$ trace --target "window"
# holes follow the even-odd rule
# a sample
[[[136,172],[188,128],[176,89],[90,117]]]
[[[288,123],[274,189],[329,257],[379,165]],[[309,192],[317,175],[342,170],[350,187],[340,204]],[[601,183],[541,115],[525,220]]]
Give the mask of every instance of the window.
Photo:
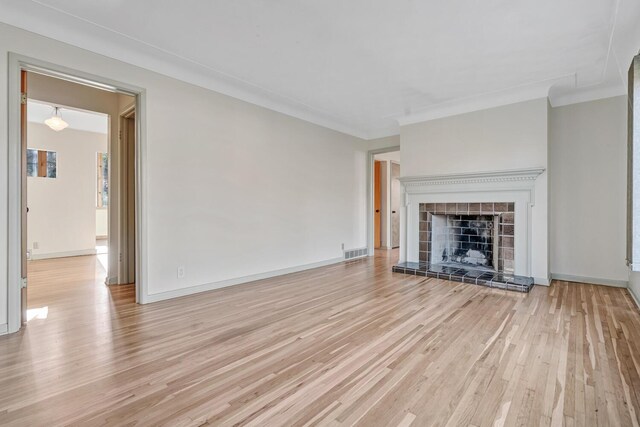
[[[32,177],[36,177],[57,178],[57,153],[52,151],[31,149],[27,149],[27,176]]]
[[[108,207],[108,196],[109,192],[108,183],[108,153],[97,153],[97,202],[96,206],[99,208]]]

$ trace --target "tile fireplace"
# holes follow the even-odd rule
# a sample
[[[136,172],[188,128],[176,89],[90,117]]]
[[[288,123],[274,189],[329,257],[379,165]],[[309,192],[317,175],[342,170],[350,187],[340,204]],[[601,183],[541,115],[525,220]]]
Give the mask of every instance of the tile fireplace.
[[[419,245],[420,249],[419,256],[420,261],[428,262],[432,265],[470,267],[514,274],[514,203],[487,203],[420,203]]]
[[[546,211],[547,184],[544,167],[493,171],[467,172],[445,175],[401,176],[403,195],[400,211],[400,239],[399,262],[393,271],[528,292],[535,283],[548,285],[548,232]],[[542,196],[536,204],[536,191]]]
[[[507,202],[485,202],[481,203],[419,203],[419,263],[400,263],[393,267],[393,271],[476,284],[524,292],[528,292],[533,285],[533,278],[514,275],[514,264],[515,204]]]

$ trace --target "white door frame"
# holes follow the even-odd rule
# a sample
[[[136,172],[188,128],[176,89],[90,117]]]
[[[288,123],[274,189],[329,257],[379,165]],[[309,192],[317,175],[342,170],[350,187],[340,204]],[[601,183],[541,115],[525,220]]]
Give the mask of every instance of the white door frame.
[[[135,207],[136,237],[136,302],[145,304],[147,292],[147,236],[146,221],[141,220],[145,217],[146,199],[146,159],[147,155],[146,134],[146,92],[143,88],[83,72],[33,58],[10,52],[8,60],[9,65],[8,86],[8,247],[8,257],[7,261],[8,271],[7,281],[8,289],[7,299],[8,305],[8,333],[17,332],[21,326],[21,250],[21,189],[20,102],[20,70],[26,70],[113,92],[127,94],[136,98],[136,179]]]
[[[393,244],[392,221],[392,213],[393,207],[391,201],[393,196],[393,192],[392,188],[393,180],[392,172],[393,164],[400,166],[400,162],[394,160],[390,160],[389,163],[388,186],[389,197],[388,212],[388,222],[387,227],[389,248],[394,248]],[[400,188],[399,194],[397,194],[399,205],[397,215],[401,218],[402,194],[402,188]],[[399,235],[401,234],[399,229],[398,231]],[[397,248],[401,245],[399,245],[395,247]],[[402,187],[401,183],[399,187]]]
[[[374,156],[377,154],[381,154],[391,152],[400,151],[400,146],[392,146],[368,151],[367,158],[367,166],[366,170],[367,178],[366,217],[367,233],[367,249],[369,257],[374,255],[374,188],[373,184],[374,164]]]

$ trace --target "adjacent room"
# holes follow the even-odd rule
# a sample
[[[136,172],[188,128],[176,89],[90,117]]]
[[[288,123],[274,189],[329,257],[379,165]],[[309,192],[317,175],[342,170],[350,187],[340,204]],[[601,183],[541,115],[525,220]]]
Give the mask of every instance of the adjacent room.
[[[0,426],[106,425],[181,426],[640,426],[640,4],[637,0],[441,1],[434,0],[177,2],[95,2],[0,0]]]
[[[134,113],[134,97],[91,86],[88,82],[76,83],[38,71],[25,71],[20,82],[27,87],[26,113],[25,148],[22,153],[26,157],[24,180],[26,195],[25,221],[22,230],[26,238],[23,260],[28,288],[21,295],[25,321],[55,317],[62,308],[55,303],[65,301],[64,307],[73,307],[80,312],[84,309],[93,317],[99,305],[109,302],[114,289],[104,285],[127,285],[130,300],[135,301],[135,268],[122,261],[130,260],[135,265],[134,255],[123,257],[130,245],[119,243],[135,236],[127,228],[125,214],[133,216],[133,203],[127,203],[126,197],[133,197],[133,191],[127,191],[134,173],[127,169],[127,135],[131,134],[129,122]],[[115,183],[114,194],[115,203],[110,207],[110,187]],[[116,169],[108,167],[111,152],[116,160]],[[109,247],[115,248],[109,256]],[[117,289],[122,293],[126,286]]]
[[[108,116],[98,113],[57,106],[35,100],[28,100],[27,160],[28,245],[29,259],[35,260],[107,253],[108,221]],[[63,129],[50,127],[46,122],[58,117],[66,125]],[[50,122],[54,127],[58,121]]]
[[[26,106],[28,111],[26,164],[27,186],[27,277],[31,278],[31,291],[27,304],[27,321],[36,316],[42,317],[48,310],[50,300],[55,299],[64,288],[52,280],[56,270],[65,269],[67,275],[74,262],[89,263],[95,270],[95,276],[106,280],[108,265],[108,211],[108,115],[53,105],[48,103],[29,99]],[[95,278],[84,284],[93,291],[98,291]],[[91,300],[80,301],[81,304],[89,304]]]
[[[381,255],[390,256],[396,263],[398,260],[398,251],[393,249],[399,248],[400,242],[400,200],[401,196],[400,169],[400,150],[394,150],[374,155],[373,184],[373,196],[374,204],[373,208],[374,242],[373,248]]]

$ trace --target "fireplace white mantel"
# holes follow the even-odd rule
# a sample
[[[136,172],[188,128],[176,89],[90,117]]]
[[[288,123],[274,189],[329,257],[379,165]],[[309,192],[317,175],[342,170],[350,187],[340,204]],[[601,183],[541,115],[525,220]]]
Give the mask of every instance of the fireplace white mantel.
[[[400,214],[400,262],[419,262],[419,204],[424,203],[454,203],[511,202],[515,204],[514,266],[516,275],[532,276],[532,210],[535,204],[536,179],[545,172],[545,168],[529,168],[525,169],[440,175],[400,177],[403,190],[403,203]],[[537,283],[548,284],[548,278],[535,278]]]

